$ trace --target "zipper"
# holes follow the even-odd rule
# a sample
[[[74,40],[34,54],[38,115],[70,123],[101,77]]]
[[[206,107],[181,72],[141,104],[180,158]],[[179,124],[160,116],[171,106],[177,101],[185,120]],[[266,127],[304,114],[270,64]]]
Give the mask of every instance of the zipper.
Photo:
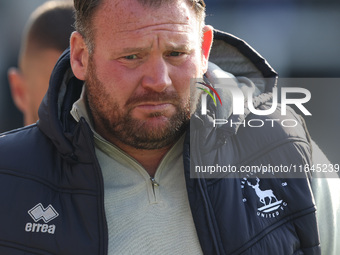
[[[156,182],[154,177],[150,177],[151,182],[154,194],[155,194],[155,187],[159,187],[160,186],[158,182]]]
[[[160,184],[156,181],[154,177],[150,177],[151,184],[153,193],[154,203],[157,203],[159,198],[158,195],[158,191],[157,193],[156,188],[160,186]]]
[[[155,187],[161,186],[159,184],[159,183],[156,182],[154,177],[150,177],[151,183],[152,181],[152,186]]]

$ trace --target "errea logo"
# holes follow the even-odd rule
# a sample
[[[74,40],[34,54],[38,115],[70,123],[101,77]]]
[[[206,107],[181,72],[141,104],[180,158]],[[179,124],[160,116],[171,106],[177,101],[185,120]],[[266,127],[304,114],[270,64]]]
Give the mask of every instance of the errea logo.
[[[41,221],[42,219],[45,224],[35,223],[27,223],[25,227],[25,231],[28,232],[37,232],[53,234],[55,233],[56,226],[54,225],[49,225],[45,223],[47,223],[58,217],[59,215],[52,205],[48,205],[48,207],[44,208],[40,202],[39,204],[38,204],[28,211],[28,213],[35,222]]]
[[[59,215],[54,208],[50,205],[46,208],[43,207],[41,203],[38,204],[28,211],[28,213],[32,218],[35,222],[37,222],[42,219],[45,223],[47,223],[52,220],[56,218]]]

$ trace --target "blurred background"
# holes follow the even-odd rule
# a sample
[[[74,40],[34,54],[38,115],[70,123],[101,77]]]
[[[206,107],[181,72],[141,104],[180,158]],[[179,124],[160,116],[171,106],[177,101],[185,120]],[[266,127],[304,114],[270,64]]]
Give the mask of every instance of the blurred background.
[[[309,83],[302,86],[311,91],[312,99],[306,107],[314,116],[305,118],[312,137],[319,145],[333,163],[339,163],[340,121],[339,111],[340,107],[340,84],[336,78],[340,78],[340,31],[339,27],[340,21],[340,0],[335,0],[205,0],[207,7],[207,23],[218,29],[231,33],[243,39],[261,54],[282,77],[308,77],[315,78]],[[23,125],[21,113],[14,106],[10,95],[7,77],[7,71],[9,67],[17,65],[20,42],[24,26],[30,14],[36,7],[45,2],[44,0],[0,0],[0,133]]]

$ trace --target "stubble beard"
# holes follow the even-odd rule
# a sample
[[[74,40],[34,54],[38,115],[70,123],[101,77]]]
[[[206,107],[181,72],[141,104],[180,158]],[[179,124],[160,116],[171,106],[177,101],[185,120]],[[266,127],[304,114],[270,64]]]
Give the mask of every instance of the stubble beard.
[[[190,98],[187,99],[184,106],[176,92],[162,92],[160,93],[152,91],[146,93],[142,95],[134,95],[127,101],[125,109],[121,109],[117,102],[113,102],[102,83],[98,78],[96,72],[96,68],[92,58],[90,57],[87,71],[88,75],[86,81],[86,98],[88,106],[95,124],[95,130],[99,123],[105,131],[105,138],[111,142],[117,140],[126,145],[139,149],[151,150],[163,148],[174,144],[185,131],[189,125],[190,117]],[[170,100],[176,109],[175,114],[168,118],[164,118],[162,125],[153,126],[146,120],[136,119],[132,117],[133,104],[149,101],[166,100]],[[149,118],[161,117],[166,116],[160,111],[149,114]]]

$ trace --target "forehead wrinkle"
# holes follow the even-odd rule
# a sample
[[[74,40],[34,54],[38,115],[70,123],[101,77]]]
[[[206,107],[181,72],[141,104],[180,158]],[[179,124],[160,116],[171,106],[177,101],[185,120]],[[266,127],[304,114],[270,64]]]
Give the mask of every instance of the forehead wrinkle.
[[[157,23],[159,24],[148,25],[136,28],[126,28],[122,29],[112,30],[112,32],[116,33],[135,32],[140,32],[138,31],[149,29],[155,31],[160,31],[177,32],[181,33],[182,32],[186,32],[190,31],[185,29],[186,27],[191,28],[191,26],[187,23],[177,23],[173,22],[171,23],[165,22],[167,23]],[[174,28],[173,25],[178,25],[179,27],[176,31]],[[137,24],[134,22],[124,23],[133,25]],[[158,26],[169,26],[169,28],[163,27],[157,29]],[[118,27],[121,28],[121,26]]]
[[[152,35],[153,39],[155,37],[166,38],[168,39],[168,43],[172,42],[175,46],[176,44],[175,40],[179,41],[179,44],[182,44],[191,42],[193,37],[188,35],[192,34],[192,29],[188,30],[184,28],[175,29],[174,30],[172,26],[168,26],[168,28],[161,27],[156,29],[152,28],[151,28],[146,31],[144,30],[148,28],[140,28],[136,30],[126,31],[122,31],[118,33],[116,32],[112,32],[115,34],[120,34],[118,35],[116,40],[122,41],[129,40],[138,40],[139,36],[142,35],[146,38],[147,36]],[[163,37],[161,34],[162,32],[167,33],[167,32],[171,33],[169,35],[165,34]],[[199,34],[196,35],[199,36]],[[138,48],[140,47],[135,47]]]
[[[119,1],[114,3],[114,6],[111,1],[104,1],[94,16],[94,20],[100,19],[104,24],[97,24],[101,26],[108,23],[106,22],[114,17],[115,21],[109,30],[116,33],[133,31],[137,29],[142,29],[150,26],[165,25],[172,25],[189,26],[189,27],[196,26],[192,23],[199,23],[195,13],[194,13],[193,9],[188,9],[188,3],[183,3],[180,1],[178,1],[175,8],[167,3],[161,6],[156,8],[148,7],[141,5],[141,9],[130,9],[126,7],[129,6],[129,2],[137,0],[128,0],[124,1]],[[166,15],[161,15],[157,12],[163,10],[166,9]],[[151,14],[145,16],[145,11],[146,13],[151,11],[151,9],[155,11],[154,15]],[[160,18],[164,22],[157,23]],[[143,22],[150,23],[143,26]],[[137,28],[138,24],[142,25],[141,27]],[[182,5],[186,7],[183,8],[179,7]],[[146,17],[141,17],[142,14]],[[177,18],[181,17],[180,20]],[[163,19],[166,18],[166,21]]]
[[[180,42],[170,41],[172,40],[167,40],[165,45],[165,49],[169,51],[176,50],[181,50],[188,51],[192,48],[189,46],[190,42],[191,41],[185,40],[181,40]],[[142,47],[126,47],[122,49],[121,53],[143,52],[149,51],[153,48],[154,44],[154,40],[152,40],[150,46]],[[158,48],[161,44],[162,39],[163,40],[165,40],[157,35],[155,35],[155,41]]]
[[[144,47],[126,47],[121,50],[121,53],[126,53],[137,52],[141,52],[150,51],[152,49],[153,45],[153,42],[150,46]]]

